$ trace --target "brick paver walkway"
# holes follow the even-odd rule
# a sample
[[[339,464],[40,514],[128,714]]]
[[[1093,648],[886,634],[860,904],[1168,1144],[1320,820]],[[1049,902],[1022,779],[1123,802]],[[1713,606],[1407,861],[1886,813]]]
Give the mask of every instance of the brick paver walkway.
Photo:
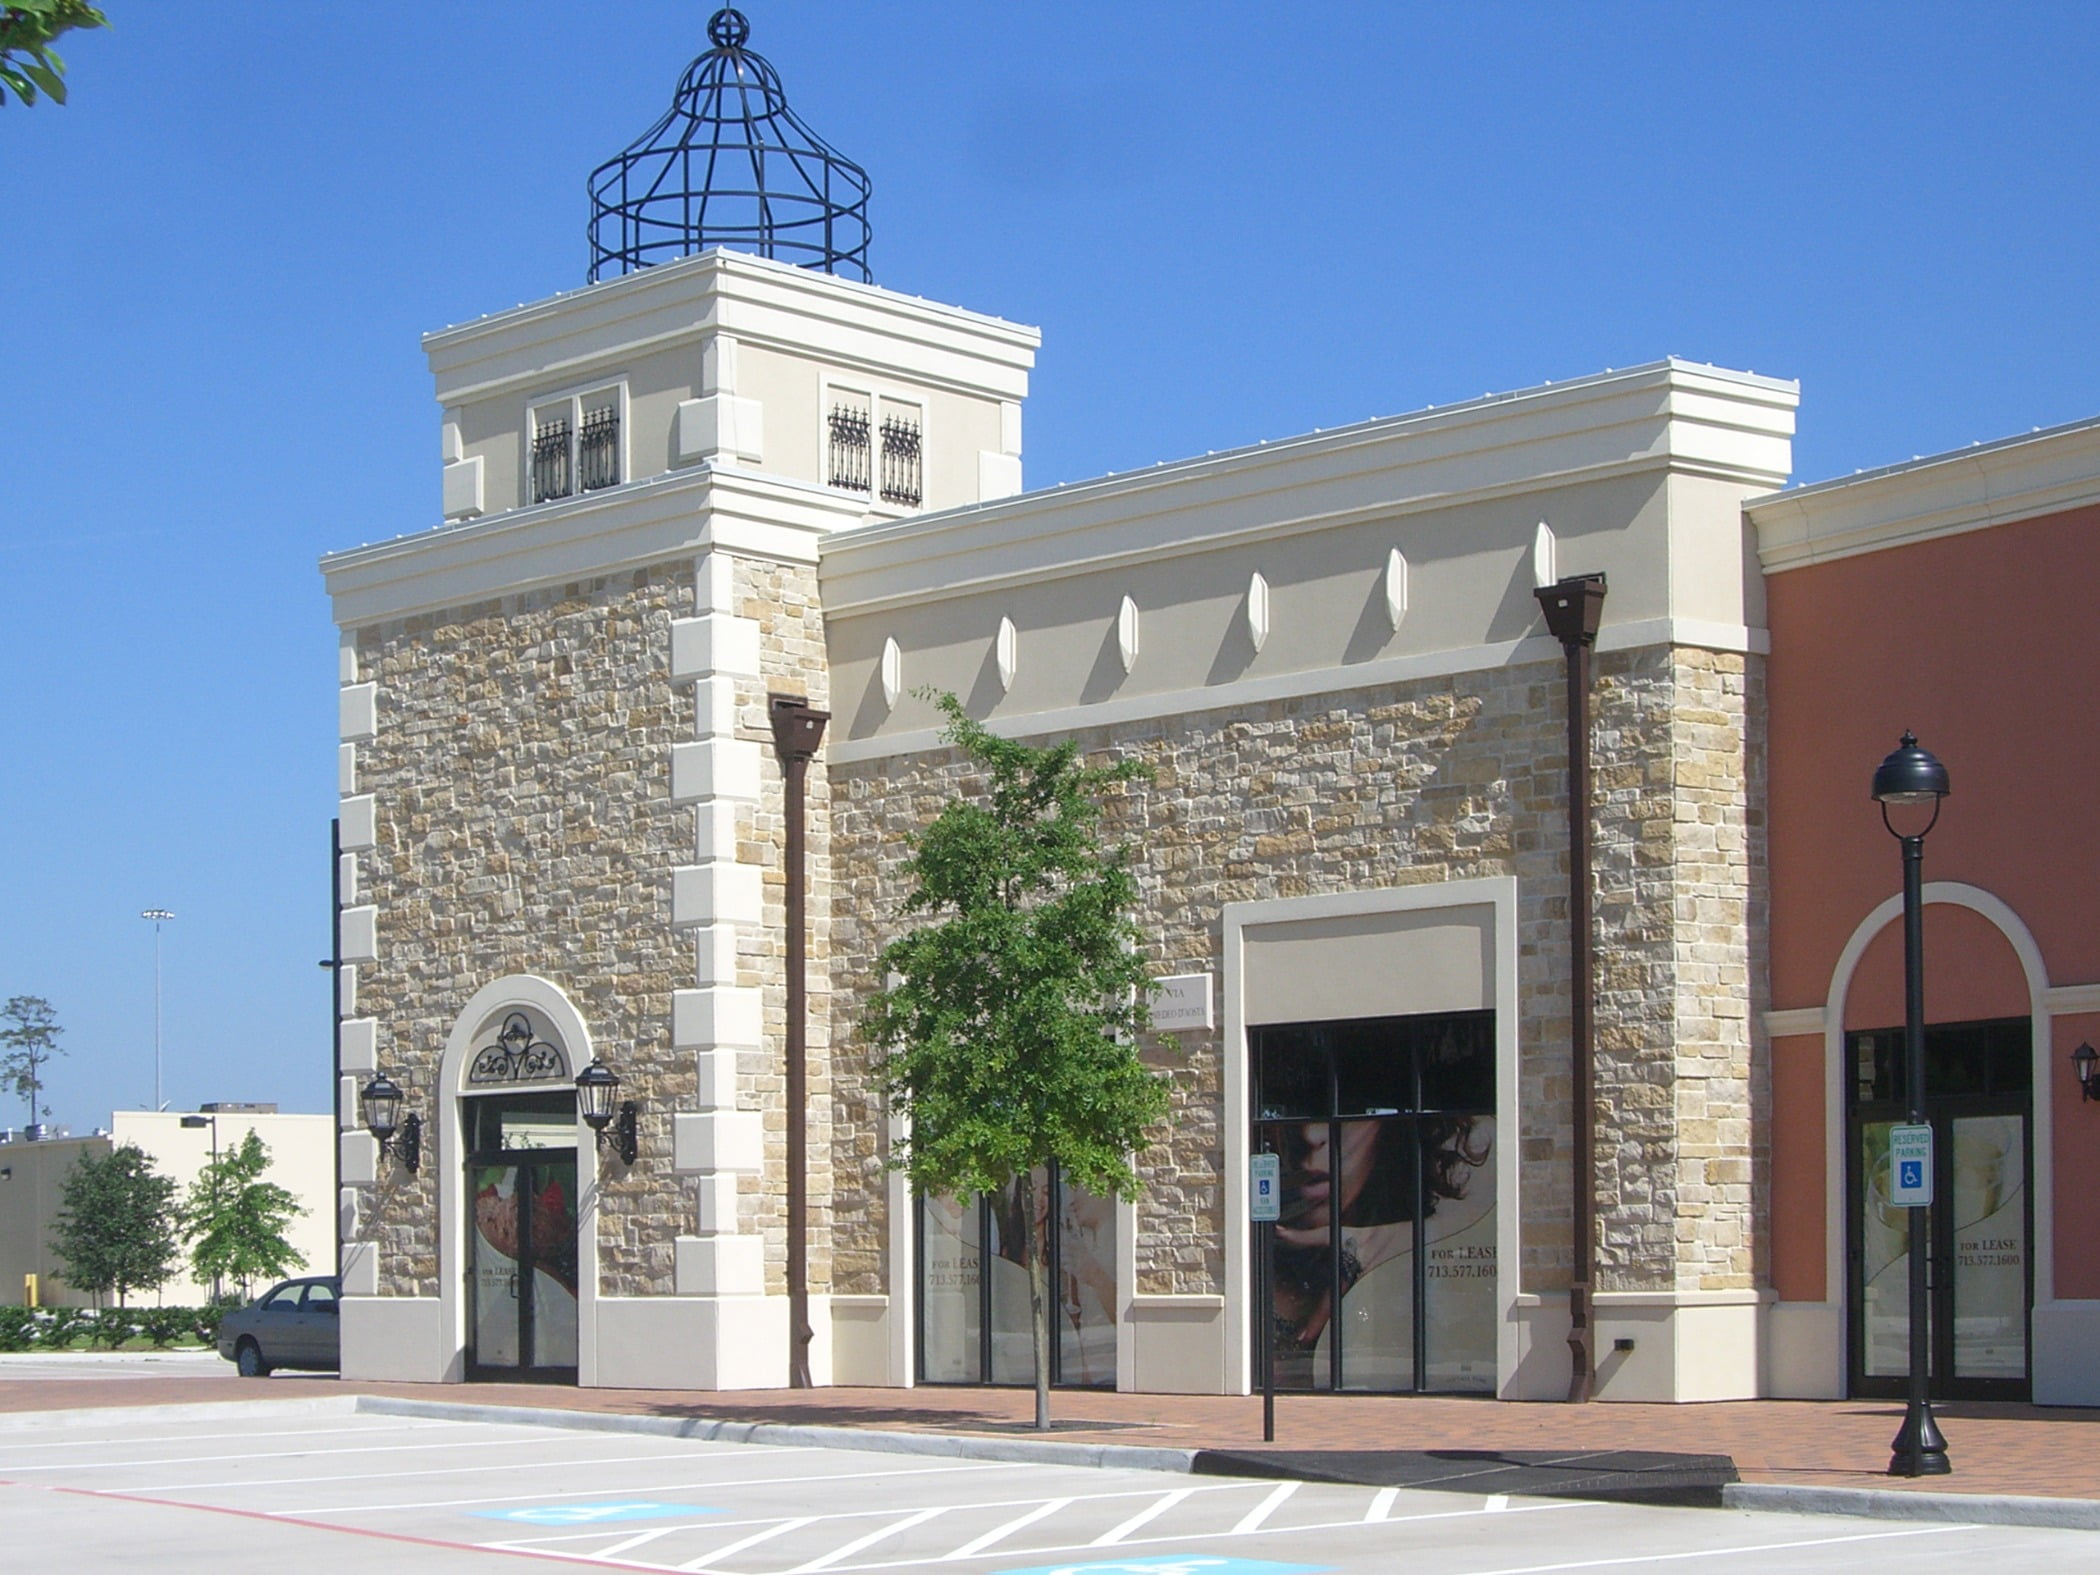
[[[1755,1401],[1685,1405],[1505,1403],[1441,1398],[1288,1395],[1278,1397],[1276,1449],[1529,1451],[1636,1450],[1729,1455],[1745,1481],[2100,1499],[2100,1410],[1957,1402],[1936,1407],[1955,1469],[1951,1476],[1910,1482],[1883,1474],[1902,1409],[1898,1402]],[[491,1384],[451,1386],[343,1382],[286,1374],[256,1383],[221,1377],[9,1380],[0,1370],[0,1412],[149,1405],[360,1392],[489,1404],[1012,1436],[1031,1432],[1032,1396],[1026,1391],[940,1388],[684,1393]],[[1262,1448],[1260,1399],[1058,1391],[1052,1398],[1058,1440],[1157,1444],[1187,1448]]]

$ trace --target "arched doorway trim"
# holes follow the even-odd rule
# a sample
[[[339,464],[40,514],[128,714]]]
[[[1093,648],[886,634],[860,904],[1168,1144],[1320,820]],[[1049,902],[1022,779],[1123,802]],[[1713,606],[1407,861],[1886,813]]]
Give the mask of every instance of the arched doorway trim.
[[[2053,1185],[2051,1019],[2046,963],[2032,933],[2009,903],[1983,888],[1960,882],[1925,882],[1922,892],[1925,905],[1944,904],[1965,908],[1985,919],[2007,939],[2021,967],[2029,1000],[2033,1059],[2032,1076],[2033,1294],[2037,1307],[2053,1300]],[[1857,926],[1838,955],[1824,1009],[1826,1302],[1839,1309],[1841,1341],[1850,1338],[1844,1259],[1847,1226],[1845,1217],[1846,1129],[1844,1033],[1846,1005],[1854,976],[1867,948],[1882,930],[1902,917],[1901,893],[1880,902]]]
[[[439,1197],[439,1293],[442,1320],[452,1345],[445,1381],[458,1382],[466,1378],[466,1177],[462,1167],[465,1127],[460,1107],[468,1066],[480,1030],[490,1019],[505,1010],[522,1007],[542,1015],[560,1039],[573,1071],[589,1064],[593,1054],[587,1022],[559,986],[539,976],[515,975],[490,982],[475,994],[457,1016],[445,1044],[436,1087]],[[598,1282],[595,1219],[598,1190],[595,1135],[579,1120],[577,1124],[578,1254],[578,1382],[586,1387],[596,1381],[595,1319]]]

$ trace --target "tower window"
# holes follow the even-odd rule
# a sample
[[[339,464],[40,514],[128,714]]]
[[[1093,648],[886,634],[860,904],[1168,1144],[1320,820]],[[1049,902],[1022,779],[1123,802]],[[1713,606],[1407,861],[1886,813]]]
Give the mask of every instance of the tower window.
[[[531,416],[529,502],[538,504],[616,485],[622,480],[620,432],[620,392],[616,387],[560,399],[532,409]]]
[[[923,502],[921,427],[917,412],[893,408],[886,409],[881,423],[882,501],[916,508]]]
[[[864,493],[869,489],[871,470],[871,426],[867,402],[848,396],[836,399],[829,413],[826,478],[829,485],[845,490]]]

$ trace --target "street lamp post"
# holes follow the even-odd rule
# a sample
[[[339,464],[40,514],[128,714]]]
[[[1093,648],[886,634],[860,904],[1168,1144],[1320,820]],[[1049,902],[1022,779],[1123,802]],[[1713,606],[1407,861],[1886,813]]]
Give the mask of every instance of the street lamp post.
[[[162,970],[161,931],[163,922],[173,920],[176,916],[173,912],[162,908],[150,908],[142,912],[141,917],[153,922],[155,938],[155,1066],[154,1111],[165,1109],[162,1093]]]
[[[1910,1127],[1927,1129],[1922,950],[1922,856],[1924,839],[1936,823],[1942,800],[1951,792],[1946,768],[1907,731],[1874,773],[1872,792],[1886,826],[1902,847],[1905,981],[1905,1083]],[[1931,1158],[1928,1149],[1920,1173],[1926,1193],[1909,1207],[1908,1311],[1909,1379],[1905,1418],[1893,1442],[1889,1474],[1912,1477],[1950,1473],[1946,1443],[1931,1409],[1928,1271]],[[1900,830],[1890,810],[1897,810],[1909,825],[1928,810],[1923,825],[1914,830]]]

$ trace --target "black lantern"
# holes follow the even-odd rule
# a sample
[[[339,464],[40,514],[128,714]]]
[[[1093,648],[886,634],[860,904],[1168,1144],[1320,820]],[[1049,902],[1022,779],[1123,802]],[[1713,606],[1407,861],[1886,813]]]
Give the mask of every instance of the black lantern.
[[[1871,797],[1883,806],[1884,817],[1889,806],[1932,805],[1936,818],[1939,802],[1951,792],[1947,769],[1935,756],[1918,745],[1915,735],[1906,730],[1897,749],[1886,756],[1874,774]]]
[[[1905,983],[1905,1082],[1910,1126],[1928,1126],[1924,1032],[1922,859],[1924,839],[1936,823],[1942,801],[1951,791],[1947,769],[1906,730],[1897,746],[1875,770],[1871,792],[1888,830],[1902,846]],[[1945,1474],[1951,1470],[1945,1439],[1933,1415],[1930,1399],[1930,1360],[1928,1318],[1928,1206],[1914,1205],[1909,1208],[1908,1271],[1909,1380],[1905,1418],[1893,1442],[1889,1474],[1912,1477]],[[1907,824],[1916,820],[1910,812],[1930,806],[1930,817],[1916,830],[1902,830],[1891,817],[1891,808],[1902,810]]]
[[[575,1078],[579,1114],[595,1134],[600,1147],[611,1146],[625,1165],[634,1165],[638,1153],[638,1109],[634,1100],[619,1102],[617,1117],[614,1112],[621,1078],[596,1058]]]
[[[401,1112],[404,1096],[399,1086],[383,1073],[378,1073],[361,1089],[360,1100],[366,1126],[378,1141],[382,1160],[391,1152],[411,1175],[419,1169],[421,1155],[421,1117],[413,1112],[403,1118]]]
[[[2070,1057],[2080,1085],[2082,1101],[2100,1099],[2100,1080],[2095,1079],[2095,1063],[2100,1060],[2100,1054],[2087,1042],[2080,1044]]]

